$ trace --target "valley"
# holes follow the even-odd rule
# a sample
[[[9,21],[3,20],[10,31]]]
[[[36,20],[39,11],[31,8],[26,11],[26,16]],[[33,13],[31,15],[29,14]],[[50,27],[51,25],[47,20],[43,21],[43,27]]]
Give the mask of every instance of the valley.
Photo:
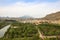
[[[32,17],[30,18],[28,17],[27,19],[25,16],[23,18],[22,17],[21,18],[2,18],[0,19],[0,30],[2,30],[2,31],[0,31],[0,36],[3,35],[2,37],[0,37],[0,40],[60,40],[60,19],[58,17],[55,18],[56,15],[54,17],[50,15],[53,15],[57,13],[58,15],[60,12],[57,12],[53,14],[49,14],[48,17],[47,16],[43,18],[32,18]],[[8,29],[5,29],[6,27],[5,26],[10,25],[9,27],[7,27]],[[49,17],[50,19],[45,19]],[[51,19],[51,17],[55,19]],[[6,32],[5,31],[6,30]],[[59,15],[58,16],[59,16]],[[51,17],[50,16],[51,16]],[[25,18],[24,18],[25,17]]]

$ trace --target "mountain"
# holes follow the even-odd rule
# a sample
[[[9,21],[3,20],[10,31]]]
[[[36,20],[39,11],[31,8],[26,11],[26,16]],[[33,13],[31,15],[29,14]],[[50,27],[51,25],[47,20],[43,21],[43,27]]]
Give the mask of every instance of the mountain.
[[[23,19],[35,19],[32,17],[27,15],[25,15],[19,18]]]
[[[49,14],[45,17],[42,19],[54,20],[59,20],[60,18],[60,11],[58,12]]]

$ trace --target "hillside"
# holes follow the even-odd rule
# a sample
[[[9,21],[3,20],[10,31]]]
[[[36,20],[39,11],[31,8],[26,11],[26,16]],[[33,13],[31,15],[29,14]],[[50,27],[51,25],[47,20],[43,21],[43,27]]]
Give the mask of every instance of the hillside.
[[[49,14],[45,17],[42,19],[54,20],[59,20],[60,18],[60,11],[58,12]]]

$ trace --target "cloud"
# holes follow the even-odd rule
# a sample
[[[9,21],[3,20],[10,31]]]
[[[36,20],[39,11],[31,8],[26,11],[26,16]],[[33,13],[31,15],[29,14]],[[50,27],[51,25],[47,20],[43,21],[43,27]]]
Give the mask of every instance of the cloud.
[[[18,2],[11,4],[7,6],[0,6],[0,16],[6,16],[15,17],[19,17],[25,15],[29,15],[35,17],[43,17],[47,15],[48,14],[52,13],[53,12],[60,11],[60,4],[59,6],[60,2],[59,0],[58,2],[48,3],[49,2],[45,3],[47,2],[41,3],[34,2],[30,3],[32,2],[27,3],[23,2]]]

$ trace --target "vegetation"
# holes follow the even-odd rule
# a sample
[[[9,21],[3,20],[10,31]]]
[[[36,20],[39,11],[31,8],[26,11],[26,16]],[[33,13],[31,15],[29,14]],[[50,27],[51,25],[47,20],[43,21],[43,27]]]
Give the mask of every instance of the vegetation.
[[[60,38],[47,38],[44,40],[60,40]]]
[[[60,35],[60,25],[56,24],[52,24],[44,23],[39,25],[38,25],[40,30],[42,33],[42,34],[46,35],[51,36],[55,35],[56,36]]]
[[[56,36],[60,35],[60,25],[56,24],[43,23],[38,25],[33,24],[29,23],[23,23],[17,22],[13,22],[12,21],[11,26],[8,30],[3,38],[0,38],[0,40],[42,40],[40,37],[39,39],[38,29],[36,29],[36,25],[42,33],[43,34],[47,36],[51,36],[56,35]],[[60,38],[45,38],[47,39],[43,39],[45,40],[60,40]],[[8,23],[3,22],[5,23],[2,22],[1,24],[5,24],[4,25]]]
[[[15,22],[16,23],[12,23],[10,28],[8,32],[7,32],[3,38],[0,39],[3,40],[43,40],[41,39],[40,39],[38,33],[37,29],[36,29],[34,24],[27,23],[23,23]]]
[[[0,29],[4,27],[9,24],[10,23],[8,23],[4,21],[0,22]]]

